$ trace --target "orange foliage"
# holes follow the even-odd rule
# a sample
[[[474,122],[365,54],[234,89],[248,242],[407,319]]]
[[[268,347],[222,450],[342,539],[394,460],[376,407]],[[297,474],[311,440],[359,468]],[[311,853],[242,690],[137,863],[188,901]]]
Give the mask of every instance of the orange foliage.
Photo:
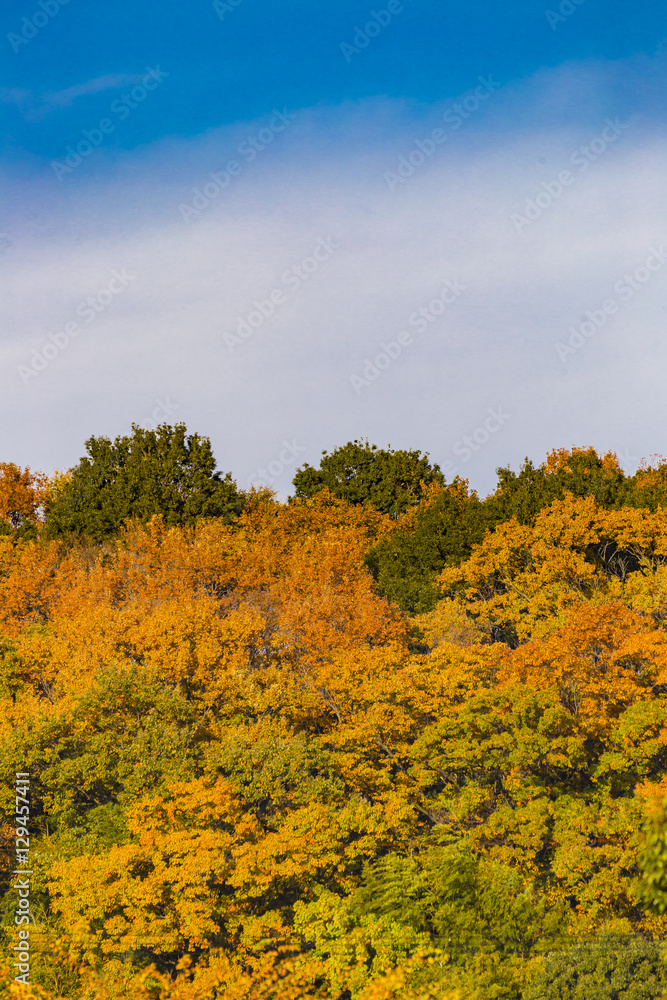
[[[618,602],[598,605],[588,603],[573,611],[567,622],[542,641],[526,643],[513,652],[499,672],[498,679],[501,686],[519,681],[541,689],[552,687],[557,689],[561,703],[579,719],[586,732],[605,737],[622,711],[637,700],[646,697],[647,689],[667,679],[667,635],[649,620]]]
[[[17,546],[0,538],[0,620],[5,634],[19,639],[18,652],[25,666],[25,678],[50,699],[59,693],[80,691],[104,662],[137,663],[156,668],[166,680],[195,686],[215,699],[217,679],[239,669],[269,667],[279,653],[282,662],[297,664],[302,672],[328,660],[335,651],[371,646],[405,645],[409,631],[402,615],[374,592],[368,572],[362,565],[363,552],[389,521],[371,509],[351,508],[321,493],[316,499],[282,506],[267,498],[258,498],[234,527],[215,522],[199,522],[195,528],[167,528],[159,522],[128,528],[118,545],[64,551],[60,543],[30,542]]]
[[[353,994],[355,1000],[454,998],[441,954],[436,975],[423,980],[435,951],[400,916],[419,862],[438,861],[408,903],[425,906],[424,926],[437,909],[453,948],[473,917],[438,897],[442,871],[461,894],[481,864],[474,900],[509,884],[502,906],[538,891],[574,933],[611,925],[665,931],[638,913],[634,884],[642,800],[664,796],[667,712],[660,697],[667,678],[667,523],[662,512],[602,510],[593,499],[567,496],[539,514],[532,528],[510,520],[488,534],[466,563],[441,573],[442,602],[415,624],[377,593],[362,559],[372,543],[415,515],[393,522],[367,506],[353,507],[322,492],[312,500],[281,504],[259,491],[233,525],[201,520],[193,528],[129,525],[117,541],[95,547],[0,537],[0,616],[6,651],[0,742],[7,770],[30,757],[43,821],[39,857],[50,919],[57,921],[84,1000],[116,1000],[124,995],[164,1000],[278,1000]],[[404,875],[389,916],[366,909],[355,895],[373,864],[390,858]],[[564,468],[570,452],[550,455],[550,469]],[[493,923],[494,896],[485,912],[482,939]]]
[[[23,470],[13,463],[0,463],[0,520],[4,520],[15,530],[23,524],[36,525],[40,519],[41,509],[47,495],[47,478],[41,473],[31,473],[29,467]]]
[[[585,463],[587,459],[593,469],[600,458],[593,447],[574,447],[570,449],[554,449],[548,452],[545,463],[546,472],[552,473],[563,471],[571,473],[575,471],[574,465],[577,459],[584,460],[582,465],[586,473]],[[601,466],[603,470],[611,475],[620,473],[621,469],[615,452],[609,451],[601,455]]]

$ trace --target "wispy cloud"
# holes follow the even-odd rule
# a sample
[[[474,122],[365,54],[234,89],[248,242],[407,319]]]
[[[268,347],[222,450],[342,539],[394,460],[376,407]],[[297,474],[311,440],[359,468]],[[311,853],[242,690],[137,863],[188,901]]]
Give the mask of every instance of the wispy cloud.
[[[113,89],[118,89],[141,82],[142,74],[108,74],[60,91],[47,93],[42,98],[45,102],[54,107],[64,107],[70,105],[75,98]]]
[[[550,447],[590,443],[604,450],[629,444],[638,455],[664,450],[665,269],[661,269],[564,366],[554,347],[599,304],[617,296],[613,284],[630,278],[667,236],[666,141],[635,99],[636,114],[627,114],[626,91],[613,85],[612,68],[584,65],[504,88],[442,144],[405,184],[390,191],[384,178],[388,163],[410,149],[443,108],[423,108],[418,121],[397,103],[379,100],[301,112],[287,131],[251,160],[237,150],[267,122],[243,123],[189,140],[175,137],[105,161],[102,151],[96,176],[80,174],[55,202],[40,167],[22,228],[42,244],[17,241],[3,259],[8,273],[0,395],[6,409],[7,453],[23,464],[48,467],[73,465],[86,435],[121,433],[163,398],[179,399],[179,419],[212,437],[219,463],[245,482],[261,464],[278,468],[283,441],[298,442],[299,458],[317,463],[320,450],[366,434],[380,445],[423,448],[443,464],[467,436],[483,438],[490,408],[503,406],[512,419],[460,468],[482,493],[494,486],[494,467],[542,456]],[[41,375],[24,384],[17,372],[75,321],[79,325],[115,268],[137,277]],[[231,354],[224,337],[257,310],[267,317],[269,290],[287,285],[295,262],[313,275]],[[578,179],[519,233],[511,217],[565,169]],[[206,178],[236,159],[244,165],[196,221],[184,223],[178,205],[206,195]],[[349,376],[396,343],[405,330],[415,341],[358,395]],[[567,123],[557,96],[585,74],[590,103]],[[460,281],[467,291],[435,323],[419,319],[422,306],[435,313],[444,280]],[[595,138],[616,113],[632,124],[601,156]],[[324,266],[305,265],[319,238],[331,236],[342,245]],[[588,168],[572,164],[572,152],[592,147]],[[285,462],[275,484],[287,491],[294,466]],[[22,220],[11,211],[5,223],[13,238]]]
[[[14,88],[0,88],[0,99],[3,103],[15,105],[28,121],[36,121],[53,111],[70,106],[76,98],[97,94],[104,91],[121,89],[141,82],[143,74],[107,74],[56,92],[48,92],[38,95],[29,90]]]

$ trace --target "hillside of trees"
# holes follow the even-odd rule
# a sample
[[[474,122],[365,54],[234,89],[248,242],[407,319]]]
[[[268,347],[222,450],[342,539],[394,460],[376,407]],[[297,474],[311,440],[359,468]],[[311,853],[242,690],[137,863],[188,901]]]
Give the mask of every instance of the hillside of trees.
[[[667,465],[658,458],[625,476],[615,456],[584,448],[553,450],[541,464],[499,470],[495,493],[480,499],[461,478],[449,484],[427,455],[352,441],[295,473],[293,498],[281,503],[269,489],[244,492],[216,466],[210,442],[180,425],[90,441],[78,466],[51,477],[0,463],[0,737],[2,833],[0,995],[93,1000],[646,1000],[667,996]],[[30,775],[30,986],[15,983],[15,773]]]

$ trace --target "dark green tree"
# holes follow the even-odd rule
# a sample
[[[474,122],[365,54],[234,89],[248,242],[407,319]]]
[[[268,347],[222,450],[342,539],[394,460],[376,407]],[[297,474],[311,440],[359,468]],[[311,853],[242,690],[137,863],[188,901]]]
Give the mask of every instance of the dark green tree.
[[[619,939],[609,937],[590,944],[578,944],[566,951],[553,952],[545,957],[539,970],[532,978],[524,994],[524,1000],[659,1000],[667,984],[667,970],[661,958],[663,944],[634,937]]]
[[[444,483],[444,478],[438,465],[431,465],[427,454],[416,451],[382,449],[365,441],[355,440],[329,453],[325,450],[318,469],[307,464],[297,471],[293,483],[297,498],[311,498],[319,491],[326,488],[335,496],[354,504],[368,503],[381,512],[396,517],[418,504],[424,493],[424,486],[433,483]]]
[[[622,505],[638,508],[646,508],[654,512],[660,507],[667,508],[667,462],[656,455],[653,462],[644,462],[634,475],[625,480],[622,498]]]
[[[516,870],[497,862],[480,859],[463,843],[440,846],[431,846],[409,858],[392,853],[365,865],[362,882],[350,898],[350,913],[357,919],[367,916],[388,918],[393,922],[427,934],[434,946],[445,951],[453,962],[463,965],[480,951],[493,955],[498,959],[518,951],[527,957],[532,949],[554,939],[564,915],[562,907],[548,908],[544,899],[524,882]],[[505,996],[498,992],[490,995]]]
[[[427,612],[434,607],[438,599],[437,576],[444,567],[458,564],[470,556],[473,544],[482,540],[488,525],[488,519],[484,507],[475,494],[469,495],[464,483],[458,481],[441,493],[431,502],[422,505],[409,526],[381,539],[367,554],[366,562],[382,594],[399,605],[406,613],[417,614]]]
[[[509,467],[497,469],[498,485],[496,492],[484,502],[491,519],[496,523],[508,520],[514,515],[521,524],[530,524],[542,509],[569,492],[578,497],[591,496],[602,506],[609,509],[619,506],[624,489],[625,477],[612,452],[600,457],[593,448],[574,448],[570,451],[563,449],[551,451],[544,462],[537,468],[527,457],[519,473],[514,473]]]
[[[215,461],[209,439],[196,434],[189,435],[183,423],[172,426],[163,423],[155,430],[145,430],[133,424],[132,435],[111,439],[91,437],[86,443],[87,454],[72,471],[71,478],[48,506],[46,514],[46,532],[49,538],[71,533],[82,534],[98,541],[117,532],[124,521],[131,518],[147,521],[154,515],[161,515],[167,525],[190,524],[200,517],[215,517],[230,521],[243,509],[243,499],[229,473],[224,476],[215,471]]]
[[[430,611],[438,600],[436,578],[443,568],[458,564],[470,556],[473,545],[481,541],[486,531],[513,517],[523,524],[531,524],[540,511],[569,492],[579,497],[592,496],[604,508],[618,507],[628,493],[627,482],[614,454],[599,455],[591,447],[553,450],[541,465],[536,466],[527,458],[518,474],[508,468],[497,468],[498,486],[494,493],[482,501],[453,485],[431,502],[420,505],[409,525],[377,543],[367,555],[367,563],[382,594],[395,602],[405,611],[412,614]],[[650,482],[654,495],[659,495],[661,479],[655,487],[656,473]],[[645,491],[635,487],[633,498],[646,495],[649,479]]]

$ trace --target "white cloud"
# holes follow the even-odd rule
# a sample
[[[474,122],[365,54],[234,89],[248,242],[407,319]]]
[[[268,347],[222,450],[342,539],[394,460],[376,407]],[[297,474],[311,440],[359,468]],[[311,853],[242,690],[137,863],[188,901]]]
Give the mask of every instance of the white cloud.
[[[60,91],[45,93],[41,99],[46,103],[55,107],[69,106],[76,97],[86,96],[111,89],[117,89],[141,82],[143,75],[117,74],[108,74]]]
[[[220,467],[231,470],[241,484],[280,455],[284,440],[298,443],[300,459],[317,463],[321,450],[366,435],[377,444],[421,448],[442,464],[450,461],[484,493],[495,484],[494,466],[542,456],[548,448],[584,444],[639,455],[665,451],[664,338],[667,265],[624,300],[613,285],[642,265],[652,247],[667,246],[666,139],[650,126],[650,108],[614,105],[611,74],[628,81],[630,69],[589,66],[553,72],[496,93],[392,192],[383,176],[438,126],[442,108],[408,108],[380,100],[343,108],[305,111],[249,163],[237,150],[244,138],[260,135],[272,116],[190,140],[171,139],[107,162],[101,149],[59,186],[45,165],[26,186],[25,210],[2,222],[13,243],[3,254],[8,286],[0,391],[4,407],[2,457],[47,469],[74,464],[88,435],[126,433],[132,421],[148,424],[160,400],[169,399],[169,419],[211,436]],[[601,301],[618,299],[618,311],[563,364],[556,349]],[[241,172],[188,224],[179,211],[233,157]],[[82,332],[25,385],[16,371],[72,321]],[[376,379],[357,393],[349,380],[404,330],[415,337]],[[277,288],[287,297],[232,354],[223,339]],[[422,334],[409,322],[412,312],[430,304],[448,277],[466,289]],[[511,220],[567,169],[574,179],[519,233]],[[511,415],[467,461],[453,447],[483,426],[490,406]],[[341,244],[292,290],[281,276],[311,255],[320,236]],[[111,269],[133,276],[87,325],[76,309],[109,286]],[[629,124],[583,169],[571,160],[617,117]],[[571,103],[575,78],[587,80],[586,108],[569,123],[554,96],[564,87]],[[295,465],[286,462],[277,486],[288,492]]]
[[[59,91],[35,95],[32,91],[15,88],[0,88],[0,99],[3,103],[15,105],[28,121],[38,121],[51,111],[70,106],[76,98],[136,84],[141,82],[143,75],[119,74],[108,74]]]

